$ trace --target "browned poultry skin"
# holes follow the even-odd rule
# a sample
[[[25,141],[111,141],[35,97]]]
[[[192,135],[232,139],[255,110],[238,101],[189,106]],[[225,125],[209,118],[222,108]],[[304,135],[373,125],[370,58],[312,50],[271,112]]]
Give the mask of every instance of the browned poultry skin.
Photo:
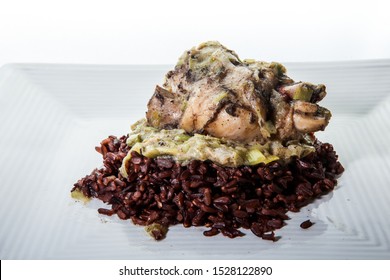
[[[181,128],[190,133],[201,133],[246,143],[256,141],[263,143],[267,141],[277,139],[283,142],[295,139],[300,140],[304,134],[324,129],[328,123],[331,115],[328,110],[315,104],[323,98],[326,94],[324,85],[314,85],[307,83],[295,83],[292,79],[285,75],[285,68],[277,63],[269,63],[251,60],[241,61],[233,51],[229,50],[217,42],[206,42],[184,53],[173,71],[167,73],[163,87],[157,86],[154,94],[148,104],[148,111],[146,115],[149,125],[158,128]]]

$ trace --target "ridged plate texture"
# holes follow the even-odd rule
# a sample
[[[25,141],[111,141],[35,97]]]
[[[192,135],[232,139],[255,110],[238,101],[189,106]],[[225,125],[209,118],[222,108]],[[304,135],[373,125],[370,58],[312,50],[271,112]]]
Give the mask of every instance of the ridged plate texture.
[[[131,124],[144,116],[147,102],[157,84],[161,84],[165,73],[171,66],[114,66],[80,65],[13,64],[0,68],[0,199],[0,259],[390,259],[390,60],[373,61],[325,63],[298,63],[286,64],[290,76],[294,79],[326,84],[328,95],[322,103],[334,113],[327,131],[316,134],[319,139],[333,144],[346,170],[334,192],[314,202],[297,213],[289,213],[290,219],[285,227],[275,233],[283,237],[276,243],[259,239],[249,232],[245,237],[232,239],[221,236],[207,238],[202,235],[203,228],[184,228],[180,225],[171,228],[166,239],[160,242],[153,241],[140,226],[135,226],[129,221],[121,221],[117,218],[99,215],[96,210],[102,203],[95,201],[85,205],[70,198],[70,189],[77,180],[101,165],[101,157],[93,148],[108,135],[125,135]],[[300,223],[310,218],[316,224],[306,231],[300,228]]]

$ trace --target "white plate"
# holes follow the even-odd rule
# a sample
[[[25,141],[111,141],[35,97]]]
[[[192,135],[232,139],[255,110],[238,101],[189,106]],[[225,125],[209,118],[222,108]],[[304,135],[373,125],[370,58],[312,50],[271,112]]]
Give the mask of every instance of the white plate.
[[[390,60],[338,63],[287,64],[290,76],[296,79],[327,84],[328,95],[322,104],[332,110],[333,117],[327,131],[318,134],[319,138],[334,145],[346,170],[334,192],[291,216],[286,226],[276,233],[283,237],[275,243],[259,239],[250,233],[242,238],[230,239],[220,236],[207,238],[202,235],[203,228],[184,228],[180,225],[172,227],[164,241],[156,242],[147,236],[142,227],[118,219],[99,215],[96,210],[99,203],[95,201],[87,205],[71,200],[70,193],[73,183],[96,167],[101,166],[101,158],[93,149],[105,136],[126,134],[133,122],[144,116],[147,101],[153,92],[155,84],[160,83],[169,66],[99,66],[22,64],[8,65],[0,69],[0,196],[1,200],[0,221],[0,259],[390,259],[390,98]],[[308,230],[300,229],[299,224],[309,218],[316,224]]]

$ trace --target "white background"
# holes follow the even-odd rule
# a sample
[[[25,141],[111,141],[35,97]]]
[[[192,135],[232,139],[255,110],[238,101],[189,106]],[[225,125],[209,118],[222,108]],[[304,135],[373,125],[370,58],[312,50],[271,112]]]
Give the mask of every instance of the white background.
[[[4,280],[34,279],[47,280],[58,279],[62,280],[77,279],[112,280],[119,279],[123,280],[132,279],[152,280],[150,279],[189,280],[219,280],[223,279],[232,280],[240,279],[249,280],[276,280],[295,279],[306,280],[353,279],[384,279],[389,273],[388,265],[390,262],[386,260],[374,261],[327,260],[319,261],[307,260],[301,261],[291,260],[275,261],[277,260],[265,261],[235,260],[220,261],[216,260],[211,261],[207,260],[176,260],[142,261],[138,260],[126,261],[100,260],[102,261],[82,261],[78,260],[70,261],[9,261],[4,261]],[[130,269],[135,269],[140,266],[145,269],[158,268],[170,269],[176,266],[183,272],[183,269],[194,268],[192,269],[202,268],[204,272],[203,276],[198,275],[188,276],[134,276],[132,275],[120,276],[118,271],[125,266]],[[225,276],[221,276],[213,275],[213,267],[272,267],[272,275],[251,275],[239,276],[235,275]]]
[[[0,0],[0,65],[17,62],[117,64],[174,64],[182,51],[207,40],[217,40],[234,50],[243,58],[253,58],[271,61],[325,61],[390,58],[390,20],[388,4],[384,1],[373,0],[365,1],[333,1],[305,0],[284,1],[278,0],[257,1],[243,0],[237,1],[199,0],[191,1],[167,0],[163,1],[141,0],[69,0],[65,1],[43,0]],[[66,270],[66,265],[45,270],[39,265],[35,272],[25,264],[8,262],[8,279],[22,279],[21,274],[25,273],[24,278],[41,275],[48,276],[41,279],[61,276],[61,272],[70,271],[74,275],[80,275],[71,270]],[[353,263],[339,275],[350,276],[362,275],[367,278],[371,272],[381,272],[376,268],[370,271],[366,266]],[[307,267],[296,272],[300,277],[313,275],[329,279],[333,275],[321,275],[306,272]],[[95,271],[98,266],[82,272],[83,279]],[[108,276],[115,276],[117,270],[115,266]],[[284,263],[283,269],[292,262]],[[384,272],[386,266],[382,263],[381,267]],[[308,268],[315,268],[322,269],[319,265]],[[361,274],[362,270],[368,274]],[[98,278],[96,273],[93,277]]]
[[[174,64],[183,51],[206,40],[217,40],[234,50],[243,58],[253,58],[269,61],[325,61],[390,58],[390,20],[388,4],[384,1],[321,1],[317,0],[273,1],[258,1],[242,0],[238,1],[198,0],[194,1],[110,0],[69,0],[65,1],[43,0],[0,0],[0,66],[6,63],[20,62],[71,63],[115,64]]]

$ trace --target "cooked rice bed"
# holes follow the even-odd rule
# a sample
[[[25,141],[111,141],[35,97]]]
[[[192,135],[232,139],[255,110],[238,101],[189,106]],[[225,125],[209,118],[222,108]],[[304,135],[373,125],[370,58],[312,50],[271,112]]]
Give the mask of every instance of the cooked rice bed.
[[[95,197],[110,205],[111,209],[98,209],[100,214],[111,215],[115,214],[121,219],[130,219],[136,224],[145,226],[159,223],[164,227],[181,223],[184,227],[197,226],[205,226],[210,229],[204,232],[205,237],[221,233],[232,238],[245,235],[238,229],[243,228],[248,229],[261,238],[276,241],[279,237],[275,236],[274,231],[284,226],[288,211],[297,211],[318,197],[333,190],[337,182],[337,177],[344,171],[331,144],[316,142],[316,152],[300,159],[294,159],[288,164],[274,162],[267,165],[232,167],[222,167],[208,161],[202,162],[195,160],[184,166],[168,158],[147,158],[134,152],[127,166],[128,178],[123,178],[119,171],[123,159],[129,150],[125,135],[120,138],[111,136],[101,142],[101,146],[95,149],[102,154],[104,167],[95,170],[89,175],[79,180],[71,191],[78,189],[87,197]],[[163,239],[165,234],[159,231],[158,227],[151,232],[155,239]]]

